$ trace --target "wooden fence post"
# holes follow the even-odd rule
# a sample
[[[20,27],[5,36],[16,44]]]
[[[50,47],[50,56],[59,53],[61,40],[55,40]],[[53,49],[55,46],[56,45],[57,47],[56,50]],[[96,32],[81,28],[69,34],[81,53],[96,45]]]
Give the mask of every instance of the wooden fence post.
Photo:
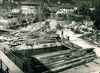
[[[0,60],[0,67],[2,70],[2,60]]]

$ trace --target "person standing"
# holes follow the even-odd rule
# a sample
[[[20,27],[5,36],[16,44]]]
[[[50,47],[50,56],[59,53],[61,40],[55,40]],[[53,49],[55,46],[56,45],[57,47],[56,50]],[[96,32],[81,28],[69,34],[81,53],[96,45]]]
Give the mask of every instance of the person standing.
[[[62,29],[61,33],[61,37],[64,38],[64,31]]]

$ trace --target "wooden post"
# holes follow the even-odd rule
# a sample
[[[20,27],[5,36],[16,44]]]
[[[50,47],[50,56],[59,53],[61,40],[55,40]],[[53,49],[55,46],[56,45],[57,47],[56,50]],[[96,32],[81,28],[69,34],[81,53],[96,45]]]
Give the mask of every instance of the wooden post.
[[[0,69],[2,69],[2,60],[0,60]]]
[[[6,73],[9,73],[9,68],[7,66]]]

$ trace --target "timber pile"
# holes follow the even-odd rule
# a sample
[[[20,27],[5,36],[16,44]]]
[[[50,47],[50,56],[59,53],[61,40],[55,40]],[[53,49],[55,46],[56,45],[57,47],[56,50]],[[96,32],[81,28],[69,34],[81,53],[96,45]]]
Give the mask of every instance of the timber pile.
[[[81,65],[85,64],[92,61],[92,59],[93,61],[96,55],[94,51],[94,48],[82,49],[73,50],[69,48],[66,48],[66,50],[54,52],[45,54],[43,54],[32,56],[32,66],[35,72],[36,71],[38,73],[46,73],[57,72],[67,69],[75,67]]]

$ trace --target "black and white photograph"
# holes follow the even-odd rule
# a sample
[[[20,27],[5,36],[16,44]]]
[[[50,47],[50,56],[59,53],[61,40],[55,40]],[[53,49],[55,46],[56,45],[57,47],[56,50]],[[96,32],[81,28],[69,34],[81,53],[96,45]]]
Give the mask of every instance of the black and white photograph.
[[[100,73],[100,0],[0,0],[0,73]]]

